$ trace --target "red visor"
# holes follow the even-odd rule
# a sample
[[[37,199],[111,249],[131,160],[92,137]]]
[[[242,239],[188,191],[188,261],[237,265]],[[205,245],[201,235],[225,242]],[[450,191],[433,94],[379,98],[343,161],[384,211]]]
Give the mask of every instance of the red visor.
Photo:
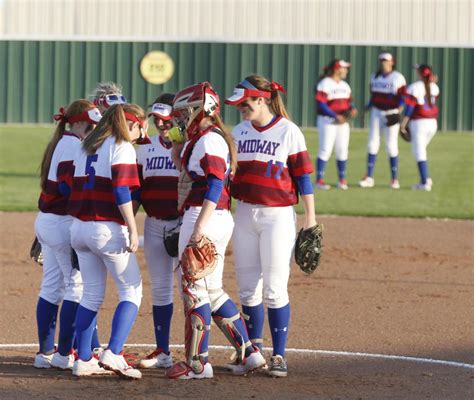
[[[71,124],[82,121],[88,122],[89,123],[95,125],[101,120],[102,116],[98,108],[92,108],[78,115],[74,115],[69,117],[68,119],[68,123]]]
[[[241,103],[247,99],[253,97],[258,97],[271,98],[271,92],[267,91],[258,90],[242,88],[235,88],[232,95],[225,100],[225,103],[231,105],[237,105]]]

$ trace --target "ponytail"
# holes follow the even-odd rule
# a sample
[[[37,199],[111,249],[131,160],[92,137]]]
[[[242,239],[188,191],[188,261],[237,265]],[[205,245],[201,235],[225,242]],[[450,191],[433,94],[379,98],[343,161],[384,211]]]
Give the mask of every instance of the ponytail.
[[[433,105],[431,93],[431,76],[423,78],[425,89],[427,101],[429,106],[431,106]]]
[[[232,174],[235,174],[237,167],[237,152],[234,140],[225,125],[220,114],[217,114],[212,117],[216,126],[222,131],[222,135],[228,146],[230,154],[230,165]]]
[[[62,138],[65,131],[66,124],[66,120],[63,114],[63,118],[60,119],[58,124],[53,135],[44,152],[41,164],[40,171],[40,185],[43,192],[47,191],[46,189],[51,162],[54,152],[58,143]]]

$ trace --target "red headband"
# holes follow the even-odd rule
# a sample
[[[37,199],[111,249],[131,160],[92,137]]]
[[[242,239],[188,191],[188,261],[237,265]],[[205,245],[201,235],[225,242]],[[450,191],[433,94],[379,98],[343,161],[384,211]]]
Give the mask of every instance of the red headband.
[[[286,92],[283,86],[277,82],[273,81],[271,83],[271,88],[272,92],[280,91],[286,94]]]
[[[137,122],[139,123],[140,127],[143,127],[143,121],[135,115],[127,112],[124,112],[125,117],[128,121]]]

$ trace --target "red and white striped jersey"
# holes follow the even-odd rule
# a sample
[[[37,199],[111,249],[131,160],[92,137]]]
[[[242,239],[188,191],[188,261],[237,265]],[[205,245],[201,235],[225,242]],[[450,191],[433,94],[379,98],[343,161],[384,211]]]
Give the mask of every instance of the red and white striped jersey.
[[[437,104],[437,100],[440,92],[438,85],[434,82],[430,82],[431,106],[429,104],[426,97],[426,91],[424,81],[416,81],[409,86],[407,90],[407,94],[405,102],[408,106],[414,107],[414,110],[410,118],[413,119],[437,118],[439,111]]]
[[[230,171],[230,155],[228,146],[224,138],[216,131],[217,127],[212,126],[198,138],[194,145],[192,140],[187,142],[183,149],[183,160],[186,164],[187,171],[194,180],[191,191],[186,200],[184,206],[202,206],[208,189],[207,178],[209,175],[213,175],[219,179],[224,181],[224,187],[216,207],[222,209],[230,209],[230,192],[229,187],[225,183]],[[189,151],[188,146],[193,146],[188,158]]]
[[[350,109],[351,109],[351,103],[352,99],[351,94],[351,89],[348,83],[343,80],[337,81],[330,77],[325,77],[319,82],[317,86],[315,98],[317,102],[327,103],[328,107],[337,114],[339,114]],[[318,115],[326,115],[323,110],[318,108]]]
[[[132,144],[128,142],[116,143],[114,136],[107,138],[95,154],[89,155],[84,152],[82,148],[76,153],[74,160],[75,169],[71,195],[69,201],[68,212],[73,216],[84,221],[114,221],[126,225],[116,203],[113,188],[127,186],[132,191],[138,189],[140,185],[136,160],[136,153]]]
[[[232,196],[247,203],[271,206],[288,206],[298,203],[298,197],[294,178],[314,171],[307,150],[303,133],[294,123],[282,117],[277,117],[272,123],[263,128],[257,127],[248,121],[244,121],[233,128],[232,135],[237,146],[238,156],[238,168],[232,183]]]
[[[38,204],[39,209],[45,213],[51,213],[61,215],[67,215],[67,206],[68,198],[62,195],[59,190],[59,185],[63,182],[71,187],[72,179],[74,172],[73,161],[75,153],[81,147],[81,139],[77,136],[69,132],[65,132],[57,144],[52,157],[46,185],[46,190],[41,192]]]
[[[370,100],[371,105],[381,110],[397,109],[402,103],[406,88],[406,81],[403,75],[397,71],[393,71],[386,75],[381,73],[372,75],[370,80],[371,102]]]
[[[137,152],[137,160],[139,171],[141,187],[141,203],[148,216],[163,219],[170,219],[178,216],[177,203],[178,196],[177,187],[179,173],[171,158],[172,143],[163,141],[158,134],[150,138],[152,144],[143,145],[139,146]]]

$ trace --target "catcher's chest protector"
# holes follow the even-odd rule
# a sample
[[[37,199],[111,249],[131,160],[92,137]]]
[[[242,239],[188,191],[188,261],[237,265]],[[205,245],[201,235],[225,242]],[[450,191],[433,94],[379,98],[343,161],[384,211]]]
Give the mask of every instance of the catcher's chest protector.
[[[193,181],[192,179],[184,167],[183,168],[180,173],[178,180],[178,187],[177,185],[178,193],[178,210],[181,212],[183,209],[186,200],[191,192]]]

